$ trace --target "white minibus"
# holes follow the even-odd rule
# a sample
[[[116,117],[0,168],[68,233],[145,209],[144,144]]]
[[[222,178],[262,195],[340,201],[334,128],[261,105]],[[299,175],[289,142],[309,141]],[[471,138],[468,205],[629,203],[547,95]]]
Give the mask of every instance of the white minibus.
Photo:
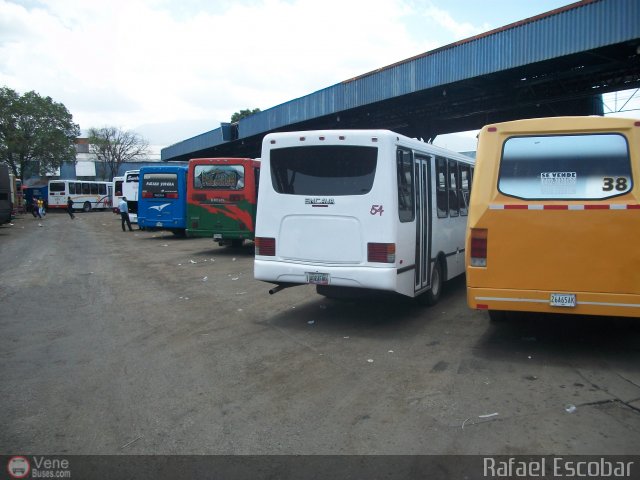
[[[433,304],[439,299],[443,282],[463,273],[466,220],[474,162],[472,158],[385,130],[326,130],[267,134],[263,140],[261,173],[256,225],[254,277],[277,285],[269,293],[297,284],[315,284],[318,293],[328,296],[341,296],[349,289],[369,289],[395,292]]]

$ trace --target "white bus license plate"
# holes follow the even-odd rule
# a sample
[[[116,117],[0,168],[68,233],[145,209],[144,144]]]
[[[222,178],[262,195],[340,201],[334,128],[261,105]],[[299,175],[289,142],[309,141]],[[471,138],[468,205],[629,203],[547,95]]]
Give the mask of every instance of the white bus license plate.
[[[328,285],[330,277],[328,273],[306,272],[307,283],[311,284],[322,285]]]
[[[550,305],[560,307],[576,307],[576,294],[564,294],[552,293],[550,299]]]

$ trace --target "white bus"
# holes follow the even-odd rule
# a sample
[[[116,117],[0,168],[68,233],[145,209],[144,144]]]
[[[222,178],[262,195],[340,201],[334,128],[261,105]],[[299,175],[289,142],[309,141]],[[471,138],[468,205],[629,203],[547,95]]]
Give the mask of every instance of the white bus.
[[[270,293],[298,284],[315,284],[319,294],[338,297],[349,291],[344,288],[384,290],[414,297],[427,304],[438,302],[443,282],[464,272],[465,228],[474,162],[472,158],[385,130],[327,130],[268,134],[263,140],[261,174],[256,227],[254,274],[256,279],[276,284]]]
[[[119,213],[118,206],[120,200],[123,196],[123,185],[125,178],[124,176],[114,176],[113,179],[113,184],[112,207],[114,213]]]
[[[122,196],[126,197],[129,213],[130,221],[133,223],[137,223],[138,202],[139,180],[139,169],[126,171],[124,175],[125,180],[123,184]]]
[[[110,208],[113,184],[112,182],[98,181],[68,180],[50,180],[48,186],[48,209],[63,209],[67,208],[67,200],[70,196],[74,203],[74,209],[81,209],[86,212],[96,209],[103,209]]]

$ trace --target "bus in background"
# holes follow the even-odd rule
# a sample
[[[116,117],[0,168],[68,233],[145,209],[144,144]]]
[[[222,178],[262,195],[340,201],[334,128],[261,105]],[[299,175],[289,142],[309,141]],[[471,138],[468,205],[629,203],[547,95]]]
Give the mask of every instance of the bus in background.
[[[123,185],[125,177],[123,176],[117,176],[113,178],[113,192],[112,199],[111,203],[113,212],[117,214],[119,211],[118,205],[120,201],[123,196]]]
[[[23,185],[21,179],[14,177],[15,184],[16,200],[16,207],[13,209],[16,209],[18,214],[25,213],[26,211],[25,206]]]
[[[438,302],[443,282],[464,273],[464,239],[473,164],[472,158],[385,130],[327,130],[267,134],[263,140],[262,151],[263,164],[256,228],[254,274],[256,279],[276,284],[270,293],[298,284],[315,284],[318,293],[330,297],[353,293],[358,289],[396,292],[430,305]]]
[[[48,207],[48,201],[49,197],[48,192],[48,183],[46,180],[45,183],[39,183],[27,187],[23,187],[25,210],[28,212],[32,212],[33,208],[33,203],[34,199],[37,200],[42,199]]]
[[[18,190],[16,177],[11,172],[9,175],[10,197],[9,197],[11,205],[12,212],[11,213],[11,218],[15,218],[17,216],[19,209],[19,194]]]
[[[96,209],[105,209],[110,208],[111,204],[112,188],[112,182],[98,181],[68,180],[50,180],[48,186],[48,209],[66,209],[68,196],[73,200],[75,210],[81,209],[86,212]]]
[[[139,169],[126,171],[124,174],[124,180],[122,192],[122,196],[126,197],[129,212],[129,216],[131,223],[137,223],[138,202],[139,180]]]
[[[13,206],[11,200],[11,180],[8,165],[0,165],[0,225],[11,221]]]
[[[635,183],[640,177],[640,121],[608,117],[557,117],[514,121],[484,126],[479,135],[477,163],[469,216],[466,257],[468,305],[473,309],[488,310],[491,321],[504,320],[508,311],[520,311],[613,316],[640,317],[640,185]]]
[[[187,166],[173,165],[141,167],[139,174],[140,182],[138,202],[138,224],[141,229],[160,229],[172,231],[175,235],[184,235],[186,227],[186,188]]]
[[[189,160],[187,183],[187,235],[194,237],[206,237],[211,238],[220,245],[241,246],[245,240],[254,240],[260,160],[247,158],[203,158]]]

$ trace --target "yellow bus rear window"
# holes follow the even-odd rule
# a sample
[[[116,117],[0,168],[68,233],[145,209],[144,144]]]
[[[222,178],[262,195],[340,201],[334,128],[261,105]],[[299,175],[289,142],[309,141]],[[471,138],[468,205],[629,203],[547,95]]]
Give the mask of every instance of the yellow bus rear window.
[[[628,145],[625,137],[620,134],[584,134],[582,135],[559,135],[511,137],[506,140],[503,147],[498,184],[499,191],[505,195],[528,200],[552,199],[557,200],[597,200],[610,198],[627,193],[632,190],[632,176]]]

